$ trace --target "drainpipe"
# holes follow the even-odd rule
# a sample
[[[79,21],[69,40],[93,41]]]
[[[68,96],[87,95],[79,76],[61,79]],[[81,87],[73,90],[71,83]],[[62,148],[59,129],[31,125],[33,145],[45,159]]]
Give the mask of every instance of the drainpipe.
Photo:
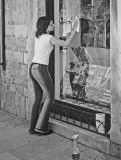
[[[0,42],[2,42],[1,46],[2,58],[2,62],[0,64],[5,72],[6,66],[5,53],[5,1],[3,0],[1,0],[1,33],[2,31],[1,37],[2,35],[1,39],[2,41]]]

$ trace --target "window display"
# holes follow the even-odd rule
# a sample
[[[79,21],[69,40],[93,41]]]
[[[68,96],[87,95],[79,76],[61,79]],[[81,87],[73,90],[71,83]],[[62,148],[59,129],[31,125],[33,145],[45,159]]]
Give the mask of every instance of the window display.
[[[80,30],[76,34],[71,44],[68,48],[62,47],[60,49],[61,54],[60,60],[62,65],[60,67],[60,99],[62,101],[66,101],[67,103],[71,103],[75,102],[80,105],[83,101],[86,104],[92,104],[106,108],[110,108],[110,1],[108,0],[60,0],[59,17],[59,24],[60,38],[65,39],[70,34],[73,24],[75,17],[78,17],[80,21]]]

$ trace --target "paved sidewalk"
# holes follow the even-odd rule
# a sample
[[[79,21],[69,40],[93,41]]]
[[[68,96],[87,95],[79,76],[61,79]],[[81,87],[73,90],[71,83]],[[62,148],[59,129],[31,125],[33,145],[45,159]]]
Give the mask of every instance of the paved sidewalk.
[[[54,133],[50,135],[45,136],[33,135],[29,135],[28,132],[28,127],[29,123],[26,121],[22,119],[5,112],[0,110],[0,160],[72,160],[71,156],[72,152],[72,142],[69,140]],[[80,160],[119,160],[117,159],[109,156],[102,153],[100,153],[92,149],[80,144],[79,146],[80,150]]]

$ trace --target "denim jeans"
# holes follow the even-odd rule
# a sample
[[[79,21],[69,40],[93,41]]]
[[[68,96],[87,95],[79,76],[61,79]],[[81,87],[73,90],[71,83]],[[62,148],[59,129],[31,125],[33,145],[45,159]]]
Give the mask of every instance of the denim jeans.
[[[48,127],[49,117],[53,103],[54,99],[54,89],[52,80],[48,70],[48,66],[47,65],[32,63],[30,66],[29,70],[29,74],[33,83],[34,90],[35,94],[35,100],[32,109],[31,115],[30,126],[29,131],[31,131],[35,129],[36,128],[44,132],[46,132],[48,131]],[[44,103],[43,101],[44,99]]]

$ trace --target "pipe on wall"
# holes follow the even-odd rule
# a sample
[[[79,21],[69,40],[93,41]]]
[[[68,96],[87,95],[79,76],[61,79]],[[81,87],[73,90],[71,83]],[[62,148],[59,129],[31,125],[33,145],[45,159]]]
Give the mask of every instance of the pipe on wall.
[[[6,69],[6,65],[5,52],[5,1],[3,0],[1,0],[1,29],[2,35],[1,33],[2,38],[1,36],[2,41],[1,44],[2,42],[1,46],[2,58],[2,62],[0,64],[2,67],[4,71]]]

